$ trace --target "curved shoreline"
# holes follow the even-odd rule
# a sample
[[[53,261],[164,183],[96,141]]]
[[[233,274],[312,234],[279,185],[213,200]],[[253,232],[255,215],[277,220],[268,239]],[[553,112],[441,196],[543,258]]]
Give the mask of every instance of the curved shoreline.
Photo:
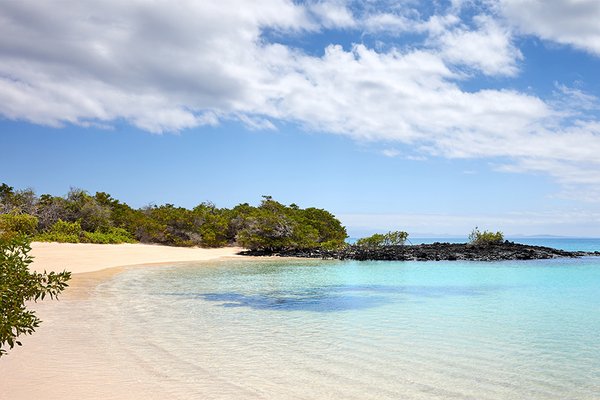
[[[143,244],[83,244],[32,242],[30,255],[35,258],[29,268],[35,271],[61,271],[65,269],[74,274],[91,273],[116,268],[132,266],[146,266],[185,262],[208,261],[223,258],[248,258],[238,254],[244,249],[237,247],[230,247],[209,249],[203,248],[190,248]]]

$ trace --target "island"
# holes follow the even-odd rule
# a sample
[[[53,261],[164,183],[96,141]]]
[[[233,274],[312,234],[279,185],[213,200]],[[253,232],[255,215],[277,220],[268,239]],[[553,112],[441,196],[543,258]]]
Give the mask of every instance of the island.
[[[516,243],[509,241],[479,245],[470,243],[441,243],[410,245],[393,245],[370,247],[355,245],[349,245],[341,249],[331,250],[320,248],[307,249],[251,250],[244,251],[239,254],[253,256],[273,256],[346,260],[373,261],[487,261],[526,260],[561,258],[573,258],[589,256],[600,256],[600,252],[568,251],[542,246],[535,246]]]

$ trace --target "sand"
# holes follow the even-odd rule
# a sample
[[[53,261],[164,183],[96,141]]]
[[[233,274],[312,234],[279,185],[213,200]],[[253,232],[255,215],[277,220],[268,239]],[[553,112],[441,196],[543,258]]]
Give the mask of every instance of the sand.
[[[213,249],[173,247],[157,245],[141,244],[120,244],[116,245],[94,244],[78,244],[34,242],[30,254],[34,257],[34,261],[30,266],[31,270],[40,271],[46,270],[59,272],[66,269],[74,274],[89,273],[114,268],[134,265],[157,264],[213,260],[225,257],[244,258],[236,254],[243,249],[236,247],[230,247]]]
[[[57,271],[68,270],[73,274],[68,287],[60,296],[60,301],[48,300],[28,304],[29,309],[34,309],[43,322],[32,336],[21,335],[23,346],[10,350],[9,355],[0,359],[0,400],[25,400],[36,399],[59,400],[85,400],[108,399],[139,400],[172,398],[169,393],[162,391],[154,381],[160,382],[159,376],[139,382],[130,372],[139,366],[127,358],[128,341],[112,331],[120,329],[116,320],[98,320],[93,313],[91,293],[108,278],[123,271],[137,267],[151,268],[159,266],[208,261],[200,266],[209,268],[217,264],[212,261],[227,262],[242,259],[257,259],[237,255],[241,248],[233,247],[213,249],[183,248],[141,244],[100,245],[96,244],[69,244],[33,242],[30,254],[35,258],[30,268],[37,271]],[[114,341],[123,340],[121,345],[115,346]]]

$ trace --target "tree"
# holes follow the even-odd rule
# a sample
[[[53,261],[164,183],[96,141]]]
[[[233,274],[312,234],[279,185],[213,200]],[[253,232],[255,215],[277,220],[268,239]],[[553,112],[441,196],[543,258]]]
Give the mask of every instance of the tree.
[[[35,208],[36,197],[34,191],[30,189],[19,190],[15,191],[13,187],[8,186],[7,184],[3,183],[0,187],[0,213],[4,213],[23,214],[21,213],[31,214],[34,212]]]
[[[205,247],[221,247],[227,245],[235,240],[235,235],[231,236],[229,233],[232,214],[230,210],[217,208],[213,203],[208,202],[204,202],[196,206],[192,211],[195,228],[201,236],[201,244]]]
[[[287,249],[302,249],[321,248],[334,249],[344,246],[347,235],[346,230],[332,214],[324,210],[315,208],[302,209],[295,204],[287,206],[276,201],[270,196],[264,196],[259,207],[252,207],[246,204],[239,205],[233,209],[230,218],[230,229],[236,229],[236,240],[239,245],[254,250],[267,250],[271,251]]]
[[[29,271],[28,266],[32,261],[32,257],[28,254],[31,249],[27,236],[4,233],[0,235],[0,356],[7,354],[7,347],[11,349],[16,345],[20,346],[19,336],[25,334],[32,334],[41,322],[34,312],[26,309],[25,301],[36,301],[47,296],[54,298],[68,286],[66,282],[70,279],[70,272],[64,271],[60,273],[50,272],[38,273]]]
[[[236,239],[237,243],[244,247],[254,250],[262,249],[273,250],[287,249],[293,246],[294,222],[285,214],[285,206],[271,199],[270,196],[263,196],[263,200],[260,206],[251,210],[251,211],[246,217],[242,228],[237,234]]]
[[[346,230],[334,215],[325,210],[311,207],[304,209],[293,203],[287,206],[278,202],[268,195],[263,195],[261,203],[257,208],[246,203],[238,205],[232,209],[220,208],[209,202],[202,203],[191,210],[171,204],[152,205],[139,209],[134,209],[105,192],[96,192],[93,196],[84,190],[72,187],[66,196],[54,196],[46,194],[37,197],[31,189],[17,190],[6,184],[0,184],[0,230],[24,233],[34,236],[33,240],[79,243],[127,243],[137,241],[167,245],[217,247],[236,244],[253,249],[309,249],[314,248],[337,249],[345,246]]]

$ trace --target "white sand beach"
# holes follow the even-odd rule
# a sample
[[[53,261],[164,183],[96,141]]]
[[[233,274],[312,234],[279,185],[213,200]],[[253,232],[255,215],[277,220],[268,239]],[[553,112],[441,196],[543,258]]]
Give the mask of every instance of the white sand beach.
[[[123,365],[119,362],[110,361],[107,345],[116,339],[115,334],[103,331],[115,321],[96,319],[86,311],[90,304],[90,291],[114,275],[127,269],[139,266],[149,268],[189,262],[244,259],[248,257],[236,255],[243,248],[233,247],[211,249],[171,247],[158,245],[136,244],[105,245],[101,244],[76,244],[33,242],[30,254],[35,258],[30,268],[37,271],[71,271],[73,275],[68,287],[60,296],[60,301],[50,300],[29,304],[43,321],[33,336],[22,336],[23,347],[16,348],[0,361],[0,400],[61,399],[94,399],[103,398],[126,399],[152,399],[169,398],[168,394],[160,391],[153,383],[139,382],[122,372]]]
[[[243,248],[235,247],[230,247],[210,249],[202,248],[189,248],[142,244],[119,244],[115,245],[97,244],[84,244],[33,242],[30,255],[35,258],[30,268],[37,271],[61,271],[66,269],[74,274],[94,272],[111,268],[147,264],[158,264],[197,261],[205,261],[217,259],[224,257],[243,257],[236,254]]]

